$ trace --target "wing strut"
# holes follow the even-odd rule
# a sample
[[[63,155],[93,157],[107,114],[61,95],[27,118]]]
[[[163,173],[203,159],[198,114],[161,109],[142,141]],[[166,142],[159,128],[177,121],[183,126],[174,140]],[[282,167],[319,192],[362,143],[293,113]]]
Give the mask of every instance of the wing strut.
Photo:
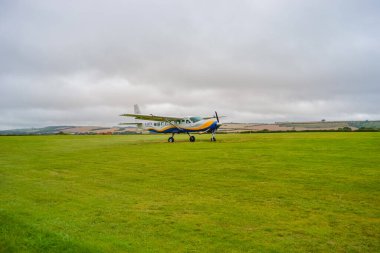
[[[173,126],[179,130],[184,130],[175,125],[171,122],[169,120],[165,119],[165,123],[166,122]],[[152,113],[151,115],[153,116]]]

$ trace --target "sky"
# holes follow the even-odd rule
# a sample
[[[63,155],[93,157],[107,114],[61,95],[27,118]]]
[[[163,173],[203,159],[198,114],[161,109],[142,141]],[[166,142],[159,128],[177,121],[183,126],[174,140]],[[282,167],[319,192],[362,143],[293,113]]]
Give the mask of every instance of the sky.
[[[170,0],[151,1],[143,0],[98,1],[92,0],[40,1],[0,0],[0,129],[38,127],[56,125],[114,126],[121,122],[134,122],[118,115],[133,112],[133,104],[140,104],[142,113],[173,116],[199,115],[211,117],[216,109],[220,115],[226,115],[225,122],[257,122],[333,120],[380,120],[380,0],[276,0],[192,1]]]

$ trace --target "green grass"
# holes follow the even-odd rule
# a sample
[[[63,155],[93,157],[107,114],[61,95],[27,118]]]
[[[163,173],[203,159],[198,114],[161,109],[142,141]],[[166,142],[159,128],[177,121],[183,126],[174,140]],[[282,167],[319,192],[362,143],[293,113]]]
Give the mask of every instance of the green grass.
[[[380,252],[380,133],[284,133],[279,134],[238,134],[218,135],[218,143],[210,143],[208,135],[197,137],[197,142],[189,143],[186,135],[178,136],[174,144],[166,143],[167,135],[129,136],[42,136],[0,137],[0,252],[306,252]]]

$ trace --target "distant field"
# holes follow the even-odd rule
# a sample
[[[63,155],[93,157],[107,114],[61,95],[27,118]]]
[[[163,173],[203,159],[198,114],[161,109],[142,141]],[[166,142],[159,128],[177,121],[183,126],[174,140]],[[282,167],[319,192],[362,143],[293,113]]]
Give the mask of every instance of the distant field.
[[[380,121],[320,121],[318,122],[280,122],[277,124],[281,127],[293,127],[300,130],[305,129],[315,129],[313,130],[322,129],[336,129],[345,127],[349,127],[353,129],[366,128],[380,129]]]
[[[216,143],[209,142],[209,135],[197,137],[197,142],[189,143],[186,135],[178,136],[174,144],[168,144],[166,135],[94,136],[44,136],[0,137],[0,252],[311,252],[380,252],[380,133],[278,133],[274,134],[237,134],[219,135]]]

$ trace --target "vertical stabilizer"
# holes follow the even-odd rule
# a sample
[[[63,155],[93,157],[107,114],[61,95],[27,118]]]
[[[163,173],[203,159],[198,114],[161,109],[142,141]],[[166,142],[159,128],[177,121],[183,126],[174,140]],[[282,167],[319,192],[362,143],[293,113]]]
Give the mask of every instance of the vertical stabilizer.
[[[138,104],[135,104],[134,107],[134,114],[141,114],[140,108],[139,108]]]
[[[138,132],[141,133],[142,133],[144,126],[143,128],[143,123],[139,120],[135,119],[135,123],[137,123]],[[139,104],[134,104],[134,114],[141,114],[141,111],[138,105]]]

